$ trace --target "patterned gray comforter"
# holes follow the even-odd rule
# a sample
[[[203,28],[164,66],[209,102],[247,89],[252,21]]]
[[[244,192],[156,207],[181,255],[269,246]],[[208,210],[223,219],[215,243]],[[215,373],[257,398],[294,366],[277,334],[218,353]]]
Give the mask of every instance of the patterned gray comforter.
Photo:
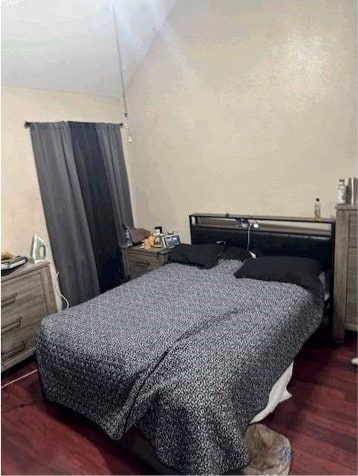
[[[48,317],[43,322],[38,334],[37,357],[44,391],[48,398],[83,414],[101,426],[110,437],[118,439],[132,426],[137,426],[151,442],[162,462],[185,474],[218,474],[247,465],[250,459],[242,439],[251,419],[266,406],[271,387],[292,361],[305,341],[319,325],[323,307],[323,288],[313,293],[295,285],[234,278],[233,273],[238,267],[238,261],[222,261],[214,268],[205,270],[178,264],[170,264],[117,288],[81,305]]]

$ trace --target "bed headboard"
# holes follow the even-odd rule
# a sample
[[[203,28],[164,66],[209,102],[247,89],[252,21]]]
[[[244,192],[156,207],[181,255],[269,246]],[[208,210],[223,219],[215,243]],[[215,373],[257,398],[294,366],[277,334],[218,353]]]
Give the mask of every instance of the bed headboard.
[[[194,213],[189,216],[191,240],[192,244],[209,243],[224,241],[228,245],[246,248],[249,237],[250,243],[250,250],[258,249],[264,255],[282,255],[314,258],[320,261],[325,271],[330,271],[333,276],[334,257],[335,219],[323,219],[319,221],[309,218],[266,216],[254,216],[246,215]]]

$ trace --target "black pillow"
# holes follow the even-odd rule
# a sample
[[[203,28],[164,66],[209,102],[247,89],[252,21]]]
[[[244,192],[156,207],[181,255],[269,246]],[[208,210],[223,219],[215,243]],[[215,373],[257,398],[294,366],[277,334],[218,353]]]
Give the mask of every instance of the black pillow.
[[[234,247],[228,247],[226,248],[225,248],[220,257],[220,259],[227,260],[235,260],[244,261],[247,259],[252,257],[252,256],[248,250],[242,248]]]
[[[272,281],[290,283],[298,285],[306,289],[315,289],[320,283],[318,277],[322,269],[321,263],[316,260],[308,258],[279,256],[275,257],[271,256],[266,256],[255,259],[249,258],[233,275],[237,278],[247,278],[268,281]]]
[[[219,257],[223,250],[223,245],[209,244],[197,244],[193,245],[183,244],[179,244],[170,251],[168,255],[168,262],[175,262],[183,264],[195,265],[207,269],[212,268],[217,262]]]

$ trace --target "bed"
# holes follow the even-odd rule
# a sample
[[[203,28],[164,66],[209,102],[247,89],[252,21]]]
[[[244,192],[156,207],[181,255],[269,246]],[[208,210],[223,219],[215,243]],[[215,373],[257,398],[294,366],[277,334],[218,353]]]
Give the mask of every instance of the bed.
[[[48,317],[43,322],[37,339],[37,358],[44,393],[48,399],[77,411],[95,422],[112,438],[126,444],[124,436],[130,428],[136,428],[144,438],[137,446],[140,451],[154,451],[161,471],[189,474],[221,474],[236,470],[248,464],[249,458],[243,439],[247,426],[267,405],[272,387],[287,371],[304,343],[320,324],[324,305],[324,294],[322,286],[310,291],[292,284],[244,279],[237,280],[233,274],[240,264],[237,260],[226,260],[209,270],[175,263],[171,263],[81,305]],[[237,244],[235,230],[221,229],[211,223],[204,225],[195,218],[191,226],[192,242],[225,240]],[[327,267],[331,267],[332,234],[322,237],[314,234],[304,244],[305,256],[309,251]],[[283,242],[296,253],[303,253],[299,246],[292,247],[292,239],[287,236]],[[144,457],[155,466],[153,456]],[[293,238],[296,244],[302,239],[298,235]]]

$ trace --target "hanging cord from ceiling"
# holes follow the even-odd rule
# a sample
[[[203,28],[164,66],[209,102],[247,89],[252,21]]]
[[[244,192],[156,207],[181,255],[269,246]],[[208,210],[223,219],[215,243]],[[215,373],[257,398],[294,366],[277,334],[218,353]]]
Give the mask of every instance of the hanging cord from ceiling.
[[[132,139],[130,132],[129,122],[128,117],[128,110],[126,93],[124,73],[119,36],[120,35],[117,16],[116,9],[114,4],[112,4],[112,11],[114,27],[115,36],[117,53],[118,64],[120,76],[121,84],[122,96],[124,112],[125,121],[124,128],[126,129],[127,133],[128,142],[131,143]]]

